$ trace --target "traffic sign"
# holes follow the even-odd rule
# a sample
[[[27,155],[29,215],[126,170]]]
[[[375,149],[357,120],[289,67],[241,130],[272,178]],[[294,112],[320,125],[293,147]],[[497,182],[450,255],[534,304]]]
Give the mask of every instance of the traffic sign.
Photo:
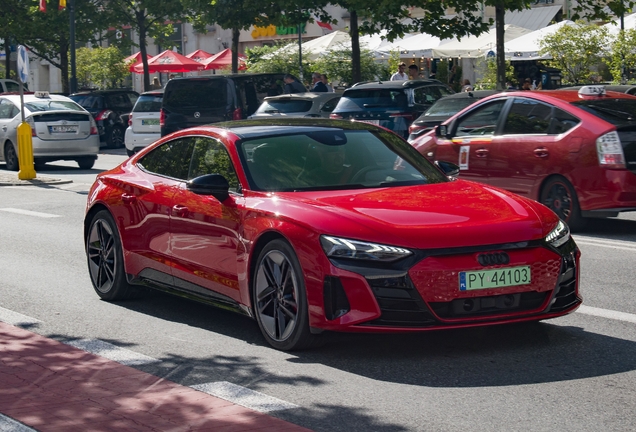
[[[27,83],[29,75],[29,60],[26,48],[22,45],[19,45],[18,48],[18,61],[17,59],[18,75],[20,80],[23,84]]]

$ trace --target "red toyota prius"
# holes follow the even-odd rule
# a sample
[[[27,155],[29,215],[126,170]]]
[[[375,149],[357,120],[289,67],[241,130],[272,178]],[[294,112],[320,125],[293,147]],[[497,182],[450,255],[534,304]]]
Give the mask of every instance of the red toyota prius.
[[[435,130],[412,141],[412,145],[429,159],[457,162],[460,167],[459,178],[476,181],[499,187],[543,203],[557,213],[573,230],[582,228],[589,217],[616,217],[619,212],[636,210],[636,97],[622,93],[607,91],[601,86],[585,86],[578,90],[526,91],[500,93],[481,100],[447,120]]]
[[[266,119],[223,123],[183,130],[162,138],[112,170],[99,174],[89,193],[85,219],[85,242],[90,278],[99,297],[113,302],[132,296],[136,286],[148,286],[234,310],[254,318],[268,343],[277,349],[290,350],[310,347],[322,331],[401,332],[542,320],[567,314],[579,307],[579,252],[566,224],[544,205],[494,187],[455,179],[457,165],[430,162],[396,134],[371,124],[322,119]]]

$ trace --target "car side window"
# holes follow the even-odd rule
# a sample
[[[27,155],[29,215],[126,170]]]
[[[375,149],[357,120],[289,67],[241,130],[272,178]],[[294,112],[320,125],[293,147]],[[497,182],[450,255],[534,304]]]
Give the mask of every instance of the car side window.
[[[340,99],[340,97],[336,97],[334,98],[329,100],[322,106],[321,111],[324,112],[332,112],[335,108],[337,104]]]
[[[522,98],[515,98],[506,119],[503,130],[503,134],[547,134],[552,116],[553,106],[534,100]]]
[[[14,104],[7,100],[0,100],[0,119],[11,119],[15,117],[19,112],[20,111],[16,108]]]
[[[485,103],[474,109],[464,116],[460,118],[457,124],[455,135],[457,137],[479,135],[494,135],[500,115],[504,105],[508,99],[500,99],[492,102]]]
[[[553,116],[551,120],[550,127],[547,134],[552,134],[557,135],[563,133],[567,131],[575,126],[580,123],[580,120],[572,115],[562,110],[555,107]]]
[[[147,154],[138,161],[138,165],[146,171],[162,176],[183,180],[188,178],[190,162],[194,146],[194,138],[182,138],[170,141],[156,148]]]
[[[220,174],[226,178],[230,186],[230,191],[237,192],[239,188],[239,182],[232,161],[226,148],[218,141],[212,138],[206,137],[194,137],[194,149],[187,179],[190,180],[199,176],[209,174]]]

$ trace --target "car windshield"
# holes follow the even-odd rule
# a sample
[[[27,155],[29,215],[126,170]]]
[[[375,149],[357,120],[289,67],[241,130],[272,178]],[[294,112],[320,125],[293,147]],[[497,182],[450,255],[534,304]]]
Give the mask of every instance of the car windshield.
[[[440,171],[403,140],[388,132],[374,132],[366,130],[346,130],[322,129],[320,130],[243,140],[238,146],[239,153],[245,167],[252,189],[264,191],[291,191],[336,190],[406,186],[444,182],[449,180]]]
[[[471,98],[467,97],[465,98],[456,98],[440,99],[435,103],[424,113],[424,117],[433,116],[446,116],[450,117],[473,103],[478,100],[475,98]]]
[[[385,108],[389,107],[396,108],[406,108],[408,105],[408,99],[403,89],[362,89],[358,90],[350,90],[345,93],[338,103],[337,110],[361,110],[369,108]]]
[[[256,113],[289,113],[306,112],[310,110],[312,106],[312,101],[303,99],[274,99],[264,101],[258,109]]]
[[[141,95],[138,99],[133,109],[133,112],[160,112],[161,108],[163,94],[149,94],[147,95]]]
[[[578,102],[573,102],[572,104],[614,125],[633,124],[636,120],[636,99],[629,98],[619,98],[615,99],[586,100]]]
[[[89,110],[92,109],[103,109],[103,99],[101,96],[93,95],[71,95],[69,97],[83,107]]]
[[[28,102],[25,102],[25,107],[31,112],[56,111],[84,111],[80,106],[73,102],[69,101],[48,100],[40,100]]]

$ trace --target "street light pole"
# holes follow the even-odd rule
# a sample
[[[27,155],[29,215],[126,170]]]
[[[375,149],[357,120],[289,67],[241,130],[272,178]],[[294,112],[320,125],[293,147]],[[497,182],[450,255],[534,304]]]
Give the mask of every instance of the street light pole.
[[[77,91],[76,63],[75,29],[75,0],[69,0],[68,9],[69,9],[70,25],[70,60],[71,66],[70,89],[71,95]]]

